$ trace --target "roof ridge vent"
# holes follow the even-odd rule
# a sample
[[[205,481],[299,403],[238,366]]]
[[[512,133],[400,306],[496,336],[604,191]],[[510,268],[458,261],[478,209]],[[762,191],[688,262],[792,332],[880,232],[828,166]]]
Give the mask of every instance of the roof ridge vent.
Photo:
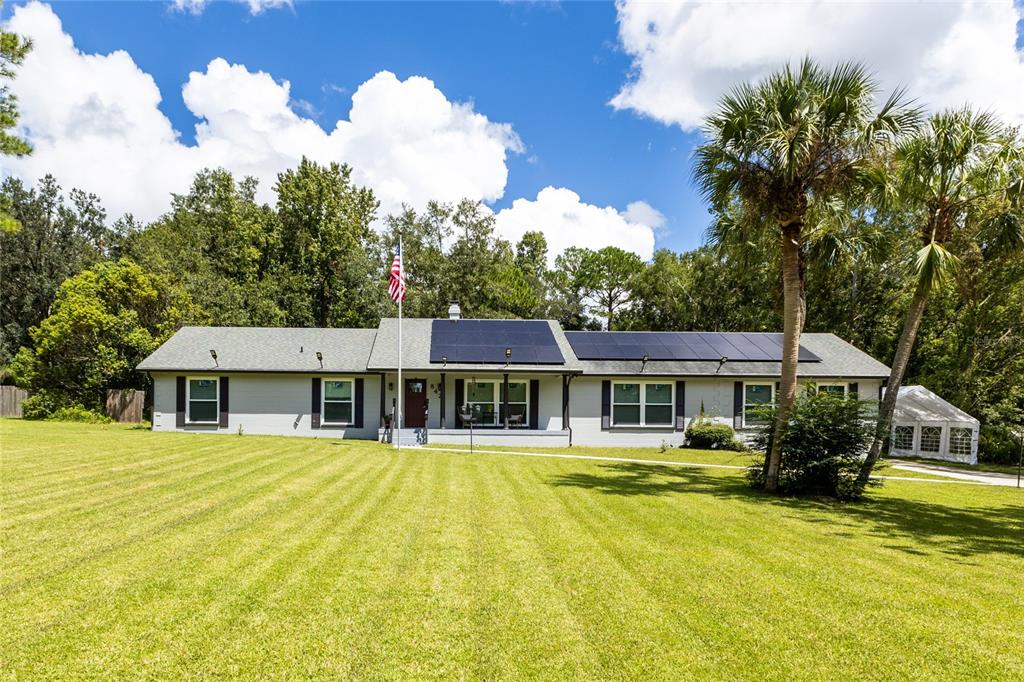
[[[461,319],[461,309],[457,301],[453,301],[450,305],[448,309],[448,316],[450,320],[457,320]]]

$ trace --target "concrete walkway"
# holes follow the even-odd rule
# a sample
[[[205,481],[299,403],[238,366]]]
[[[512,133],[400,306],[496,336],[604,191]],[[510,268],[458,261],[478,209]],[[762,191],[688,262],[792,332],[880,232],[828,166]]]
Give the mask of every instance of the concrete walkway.
[[[896,460],[892,460],[891,469],[902,470],[945,477],[953,479],[999,486],[1017,487],[1017,478],[1013,475],[992,472],[978,471],[971,471],[938,465]]]

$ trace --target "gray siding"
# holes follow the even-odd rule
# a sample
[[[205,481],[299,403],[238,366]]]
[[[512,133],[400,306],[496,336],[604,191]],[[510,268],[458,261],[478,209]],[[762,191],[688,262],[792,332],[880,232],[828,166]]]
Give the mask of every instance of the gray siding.
[[[181,429],[175,427],[176,405],[175,373],[154,373],[153,431],[185,431],[215,433],[278,435],[291,435],[336,438],[377,439],[379,419],[379,378],[375,375],[364,375],[364,416],[362,428],[311,428],[311,375],[297,374],[258,374],[254,373],[188,374],[182,376],[226,376],[230,377],[229,400],[230,413],[228,428],[222,428],[214,424],[205,425],[187,425]],[[330,374],[335,377],[350,375]]]
[[[380,420],[380,374],[358,375],[364,379],[364,419],[362,428],[311,428],[311,374],[227,373],[201,376],[230,376],[230,414],[228,428],[211,425],[186,425],[182,430],[175,427],[176,373],[153,373],[154,385],[153,429],[159,431],[183,431],[304,436],[338,438],[377,439]],[[630,377],[577,376],[572,381],[570,391],[570,409],[573,445],[657,447],[663,443],[682,445],[684,433],[670,428],[614,428],[601,431],[601,381],[606,378],[616,381],[629,381]],[[561,447],[569,443],[561,427],[561,376],[510,373],[510,380],[539,380],[539,430],[546,433],[497,433],[478,429],[476,442],[541,447]],[[702,401],[707,418],[733,425],[733,377],[686,377],[685,413],[688,425],[700,412]],[[415,372],[403,373],[403,378],[422,378],[427,380],[429,404],[428,429],[440,430],[439,389],[440,373]],[[474,374],[446,373],[446,412],[448,431],[455,427],[455,378],[471,380]],[[857,379],[861,400],[877,401],[880,380]],[[395,397],[396,373],[388,373],[385,377],[385,412],[390,411]],[[438,433],[431,437],[433,442],[468,443],[468,433]],[[674,382],[681,377],[644,375],[641,380]],[[777,377],[742,377],[747,381],[775,382]],[[476,375],[477,380],[501,381],[501,375]]]

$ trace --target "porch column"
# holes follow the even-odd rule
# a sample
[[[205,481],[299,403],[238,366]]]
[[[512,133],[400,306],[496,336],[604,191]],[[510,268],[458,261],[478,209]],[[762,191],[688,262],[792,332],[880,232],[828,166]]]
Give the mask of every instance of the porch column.
[[[570,422],[569,408],[570,390],[570,383],[568,375],[562,374],[562,430],[568,430]]]
[[[386,373],[380,373],[380,378],[379,413],[380,428],[384,429],[385,423],[386,378]]]
[[[503,429],[509,429],[509,374],[505,373],[503,376],[503,388],[504,396],[503,394],[502,404],[504,412],[504,416]]]
[[[440,401],[439,415],[440,419],[440,429],[446,429],[446,377],[445,373],[440,373],[440,391],[439,395]]]

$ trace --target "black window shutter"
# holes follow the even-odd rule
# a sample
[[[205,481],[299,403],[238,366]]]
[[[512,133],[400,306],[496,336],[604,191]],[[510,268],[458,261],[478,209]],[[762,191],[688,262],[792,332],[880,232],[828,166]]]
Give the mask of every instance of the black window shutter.
[[[185,426],[186,416],[186,377],[179,375],[176,379],[176,427],[180,428]]]
[[[464,403],[464,379],[457,378],[454,385],[455,391],[454,397],[455,407],[455,415],[456,427],[459,428],[464,426],[461,415],[461,411]]]
[[[311,413],[311,428],[317,429],[321,427],[321,381],[319,377],[313,377],[312,382]]]
[[[219,382],[219,427],[224,428],[228,428],[229,424],[229,377],[220,377]]]
[[[354,421],[353,427],[362,429],[364,417],[364,378],[355,378],[354,383],[355,392]]]
[[[530,401],[529,414],[529,429],[538,429],[539,417],[539,380],[531,379],[529,389],[530,392],[529,397]]]
[[[879,403],[883,400],[884,396],[884,392],[887,384],[887,380],[883,379],[879,387],[878,394]]]
[[[733,399],[734,428],[738,429],[742,427],[744,389],[744,385],[742,381],[735,381],[734,384],[734,401]]]
[[[675,431],[684,431],[686,427],[685,410],[685,381],[676,381],[675,398]]]
[[[848,396],[853,397],[859,399],[859,385],[856,381],[848,384]]]
[[[609,430],[611,425],[611,380],[603,380],[601,384],[601,430]]]

